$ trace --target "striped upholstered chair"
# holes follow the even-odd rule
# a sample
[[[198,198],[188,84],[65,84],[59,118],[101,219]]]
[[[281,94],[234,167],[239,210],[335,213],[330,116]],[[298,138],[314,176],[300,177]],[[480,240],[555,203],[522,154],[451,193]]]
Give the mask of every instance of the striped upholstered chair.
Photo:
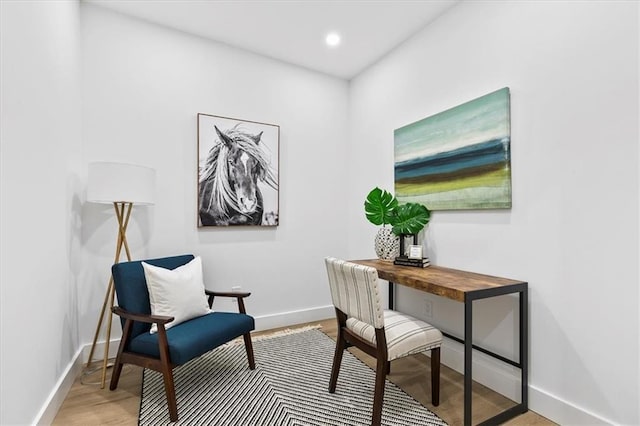
[[[377,359],[372,422],[373,426],[380,425],[386,376],[389,372],[390,361],[410,355],[431,350],[431,374],[432,402],[435,406],[439,405],[440,365],[440,348],[442,341],[442,333],[429,324],[399,312],[388,310],[383,310],[376,269],[329,257],[325,259],[332,298],[338,320],[338,333],[329,387],[329,393],[335,393],[343,352],[349,344],[355,346]]]

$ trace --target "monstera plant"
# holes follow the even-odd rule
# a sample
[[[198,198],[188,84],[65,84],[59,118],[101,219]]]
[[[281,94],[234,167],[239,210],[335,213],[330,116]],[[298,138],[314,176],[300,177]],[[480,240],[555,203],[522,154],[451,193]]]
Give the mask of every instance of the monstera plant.
[[[370,191],[364,203],[366,218],[375,225],[383,225],[376,236],[375,243],[376,253],[380,259],[392,260],[399,255],[400,247],[400,236],[407,235],[416,235],[426,226],[430,219],[431,213],[429,209],[422,204],[414,203],[399,204],[396,198],[389,192],[377,187]],[[391,228],[384,226],[391,224]]]
[[[368,195],[365,201],[365,213],[368,220],[375,225],[391,225],[394,234],[399,235],[411,235],[419,233],[429,222],[431,213],[428,208],[421,204],[415,203],[407,203],[400,205],[395,197],[388,191],[375,187]]]
[[[368,220],[375,225],[383,225],[392,224],[398,203],[397,199],[387,191],[376,187],[369,193],[365,201],[365,213]]]

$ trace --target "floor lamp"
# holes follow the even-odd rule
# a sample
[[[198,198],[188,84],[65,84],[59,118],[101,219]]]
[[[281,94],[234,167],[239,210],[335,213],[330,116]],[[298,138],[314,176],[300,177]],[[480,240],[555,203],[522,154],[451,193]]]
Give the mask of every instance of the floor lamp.
[[[123,247],[128,261],[132,260],[126,236],[127,229],[133,205],[150,205],[154,204],[155,170],[142,166],[128,164],[108,162],[89,163],[88,173],[87,202],[113,204],[118,224],[118,231],[115,254],[114,263],[119,263]],[[98,338],[106,318],[106,335],[104,353],[102,362],[101,389],[105,386],[112,321],[112,309],[114,305],[115,290],[111,273],[88,359],[86,371],[91,372],[91,366]]]

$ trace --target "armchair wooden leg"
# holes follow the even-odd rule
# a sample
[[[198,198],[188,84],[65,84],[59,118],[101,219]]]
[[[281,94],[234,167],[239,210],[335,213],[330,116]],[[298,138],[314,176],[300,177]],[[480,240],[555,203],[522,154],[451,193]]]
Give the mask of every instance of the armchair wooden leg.
[[[381,420],[384,396],[384,391],[386,379],[387,365],[388,361],[378,358],[376,372],[375,385],[372,420],[372,426],[380,426]]]
[[[337,338],[336,343],[332,368],[331,376],[329,386],[329,393],[334,393],[336,389],[338,377],[342,359],[343,353],[346,347],[346,343],[343,337],[340,329],[339,329]]]
[[[114,365],[111,378],[109,389],[112,391],[116,389],[117,388],[123,365],[119,360],[120,357],[119,354]]]
[[[177,404],[173,377],[166,331],[164,325],[160,324],[158,328],[158,338],[160,357],[161,368],[160,369],[163,375],[164,384],[170,418],[170,421],[174,422],[178,420]]]
[[[433,406],[438,406],[440,398],[440,347],[431,350],[431,380],[432,402]]]
[[[255,368],[255,361],[251,337],[250,333],[248,333],[243,335],[244,342],[248,360],[250,370],[254,370]]]
[[[113,391],[117,388],[123,365],[122,360],[122,354],[125,348],[125,345],[128,340],[134,322],[130,320],[126,320],[125,325],[123,329],[123,334],[119,346],[115,362],[112,373],[109,389]]]
[[[175,389],[171,367],[163,365],[162,370],[168,407],[170,417],[170,421],[174,422],[178,420],[177,405],[176,398]]]

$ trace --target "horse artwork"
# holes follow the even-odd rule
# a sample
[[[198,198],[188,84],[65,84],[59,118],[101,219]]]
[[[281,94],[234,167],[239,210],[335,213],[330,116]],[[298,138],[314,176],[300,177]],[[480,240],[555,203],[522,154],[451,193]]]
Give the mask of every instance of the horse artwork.
[[[279,135],[279,127],[260,123],[240,121],[202,114],[198,114],[199,130],[199,152],[201,157],[198,172],[198,212],[199,226],[222,226],[245,225],[278,226],[278,196],[277,160],[273,161],[266,139],[277,139]],[[205,148],[202,136],[213,140],[212,146]],[[253,131],[247,127],[253,127]]]

